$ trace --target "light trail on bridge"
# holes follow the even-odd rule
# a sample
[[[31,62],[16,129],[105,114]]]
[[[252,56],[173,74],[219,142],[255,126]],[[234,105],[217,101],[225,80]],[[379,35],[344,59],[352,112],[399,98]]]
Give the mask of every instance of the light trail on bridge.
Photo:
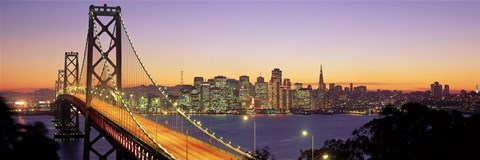
[[[143,127],[148,134],[152,135],[153,139],[169,152],[177,159],[187,159],[186,144],[187,146],[187,136],[183,133],[171,129],[136,114],[134,116]],[[138,126],[126,125],[136,123],[130,118],[125,118],[128,114],[126,110],[122,109],[118,109],[118,107],[95,98],[92,99],[91,107],[98,112],[137,137],[154,148],[158,148],[158,147],[146,138],[140,130]],[[230,153],[225,150],[221,149],[190,136],[188,136],[188,159],[215,160],[246,159]],[[81,94],[76,94],[75,97],[85,102],[86,96]],[[159,152],[162,152],[159,148]]]

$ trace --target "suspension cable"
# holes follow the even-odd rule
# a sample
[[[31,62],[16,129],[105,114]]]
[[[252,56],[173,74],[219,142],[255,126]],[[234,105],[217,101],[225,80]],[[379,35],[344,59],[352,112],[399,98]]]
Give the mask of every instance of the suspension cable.
[[[87,30],[87,34],[85,42],[85,46],[83,54],[81,67],[80,71],[80,75],[76,75],[79,76],[77,80],[77,82],[74,93],[72,94],[75,95],[78,91],[78,87],[79,89],[80,82],[82,82],[83,69],[85,60],[86,54],[88,43],[88,32]],[[78,68],[77,69],[78,71]]]
[[[230,142],[226,144],[223,140],[216,137],[212,131],[212,134],[195,123],[194,122],[194,121],[190,119],[190,116],[187,116],[178,106],[174,105],[171,98],[169,98],[168,94],[166,94],[164,90],[161,90],[158,86],[158,85],[152,77],[151,75],[146,68],[139,56],[128,33],[127,29],[124,22],[122,14],[120,13],[121,22],[128,39],[136,57],[144,71],[147,75],[150,80],[161,94],[164,96],[168,103],[175,107],[175,109],[181,116],[185,118],[194,126],[220,143],[226,146],[234,151],[243,155],[249,158],[255,158],[251,155],[241,150],[237,147],[232,146]]]

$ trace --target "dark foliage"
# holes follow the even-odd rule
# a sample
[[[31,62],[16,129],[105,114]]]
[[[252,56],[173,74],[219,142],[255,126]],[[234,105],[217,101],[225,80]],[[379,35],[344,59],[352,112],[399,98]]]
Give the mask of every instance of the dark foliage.
[[[329,155],[330,155],[329,151],[323,148],[321,149],[315,149],[314,152],[314,159],[322,159],[321,157],[326,154]],[[312,156],[312,154],[311,156],[312,150],[310,149],[306,150],[300,150],[300,152],[301,156],[297,159],[300,160],[304,160],[302,159],[311,160]]]
[[[57,152],[59,148],[59,144],[46,136],[47,130],[43,123],[37,122],[33,125],[26,125],[18,124],[12,119],[13,114],[10,110],[10,107],[6,103],[3,97],[0,96],[0,124],[1,122],[0,131],[0,159],[4,159],[8,160],[12,159],[19,160],[42,159],[54,160],[59,159]]]
[[[380,118],[374,119],[352,133],[353,138],[345,140],[336,140],[338,139],[327,140],[324,146],[317,152],[329,153],[332,159],[370,159],[374,160],[387,159],[391,160],[402,159],[438,159],[436,160],[459,159],[467,160],[480,159],[480,152],[477,151],[480,146],[480,115],[476,114],[469,117],[463,117],[461,113],[456,111],[448,112],[441,110],[430,109],[417,103],[409,103],[404,105],[399,109],[389,106],[385,107],[380,114]],[[303,154],[300,158],[304,157]]]
[[[273,160],[275,159],[273,154],[270,153],[270,148],[268,146],[264,147],[260,152],[260,150],[256,150],[254,155],[255,159],[260,160],[269,160],[267,159]]]

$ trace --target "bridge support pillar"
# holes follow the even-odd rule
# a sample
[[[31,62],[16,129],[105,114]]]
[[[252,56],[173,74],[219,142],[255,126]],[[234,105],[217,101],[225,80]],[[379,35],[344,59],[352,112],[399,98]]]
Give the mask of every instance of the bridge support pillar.
[[[55,133],[54,138],[83,138],[83,133],[80,132],[79,125],[79,112],[76,107],[72,104],[63,99],[63,94],[75,94],[77,91],[79,82],[78,71],[78,52],[65,52],[64,69],[59,71],[58,85],[57,91],[62,94],[57,95],[56,105],[58,123],[56,123],[55,127],[60,130],[58,133]]]
[[[118,142],[121,136],[121,135],[114,136],[110,135],[115,131],[105,125],[100,125],[105,122],[97,119],[97,123],[100,121],[100,124],[90,123],[86,124],[85,129],[86,133],[85,134],[84,153],[83,160],[89,160],[91,155],[89,154],[92,153],[96,158],[95,159],[105,160],[109,159],[113,159],[114,155],[116,160],[125,160],[136,159],[124,149],[127,148],[121,145],[124,145]],[[95,144],[101,141],[105,141],[110,144],[111,148],[107,150],[98,148],[95,147]],[[91,130],[93,127],[98,133],[98,135],[92,137]],[[93,117],[87,116],[91,119]]]
[[[59,122],[55,124],[55,128],[59,130],[60,131],[54,134],[54,138],[59,139],[76,139],[83,138],[85,134],[81,132],[79,126],[80,125],[79,120],[79,111],[73,104],[69,103],[65,100],[63,98],[59,97],[56,102],[55,104],[59,110],[60,116]]]

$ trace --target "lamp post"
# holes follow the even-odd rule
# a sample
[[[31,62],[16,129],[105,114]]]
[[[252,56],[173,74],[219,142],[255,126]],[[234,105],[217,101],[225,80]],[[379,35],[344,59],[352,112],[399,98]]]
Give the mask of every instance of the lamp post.
[[[255,118],[252,118],[253,122],[254,141],[253,153],[255,156],[256,152],[256,123]],[[248,116],[244,115],[246,116],[243,117],[244,121],[248,121]]]
[[[188,160],[188,128],[189,128],[187,125],[186,130],[186,160]]]
[[[185,126],[186,130],[185,134],[186,136],[186,160],[188,160],[188,129],[191,127],[196,127],[194,126]],[[200,126],[203,124],[199,121],[196,121],[195,123],[195,119],[194,122],[195,124],[196,122],[196,125]],[[182,125],[183,127],[183,124]]]
[[[311,153],[312,151],[311,155],[312,159],[311,157],[312,160],[314,159],[314,136],[315,135],[311,134],[311,141],[312,139],[311,144],[312,144],[311,151],[312,149]],[[302,131],[302,136],[308,136],[308,132],[305,130]],[[327,157],[328,159],[328,154]]]

